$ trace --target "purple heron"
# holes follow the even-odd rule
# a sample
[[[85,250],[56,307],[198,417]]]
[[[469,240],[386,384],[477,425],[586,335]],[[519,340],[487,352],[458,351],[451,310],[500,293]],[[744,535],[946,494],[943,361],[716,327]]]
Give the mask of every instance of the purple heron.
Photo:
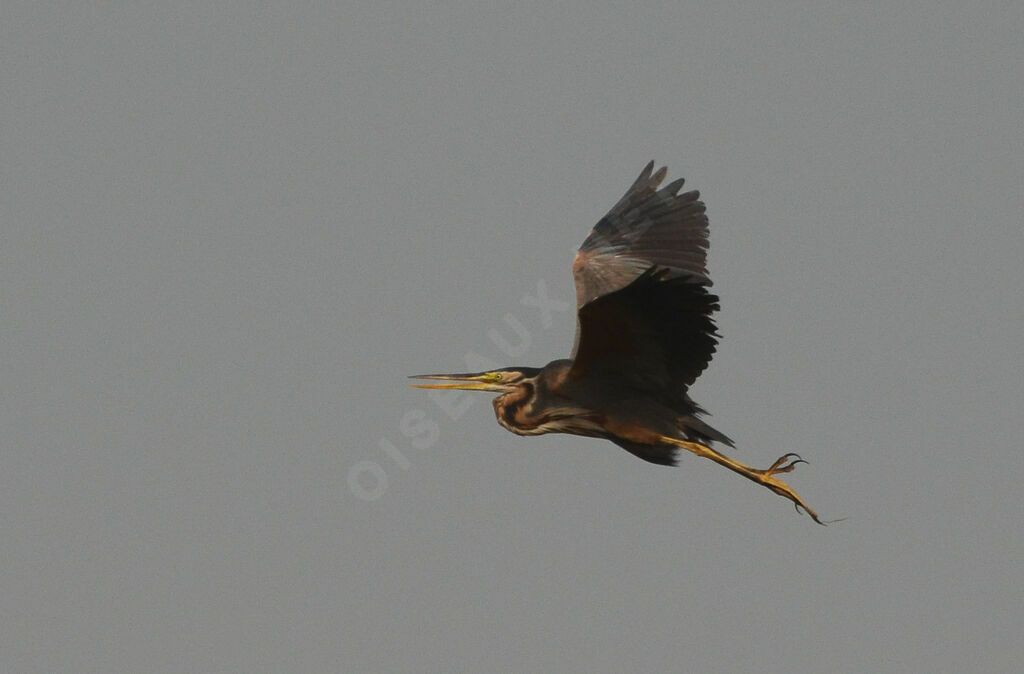
[[[597,223],[579,249],[573,264],[577,301],[578,322],[572,358],[552,361],[542,368],[510,367],[479,373],[417,375],[411,378],[441,380],[445,383],[417,384],[420,388],[477,390],[501,393],[492,401],[499,424],[518,435],[565,433],[607,439],[639,457],[654,464],[676,465],[679,448],[707,458],[787,498],[821,524],[819,517],[780,476],[805,461],[792,452],[782,456],[766,469],[755,469],[712,448],[713,442],[732,447],[734,442],[700,418],[706,412],[688,396],[688,390],[713,357],[718,337],[712,315],[720,307],[707,273],[708,220],[697,190],[678,194],[685,180],[679,178],[658,190],[668,168],[656,170],[652,161],[608,214]]]

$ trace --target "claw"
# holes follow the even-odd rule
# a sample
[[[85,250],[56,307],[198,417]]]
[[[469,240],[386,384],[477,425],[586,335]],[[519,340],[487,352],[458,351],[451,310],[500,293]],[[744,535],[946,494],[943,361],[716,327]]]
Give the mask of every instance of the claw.
[[[802,510],[818,524],[825,525],[829,522],[821,521],[816,512],[785,482],[773,476],[779,473],[787,473],[793,471],[797,465],[808,462],[795,453],[789,453],[781,457],[766,470],[755,469],[722,454],[703,444],[662,436],[661,441],[686,449],[698,456],[710,459],[758,483],[792,502],[798,513]]]
[[[778,459],[767,469],[761,472],[765,477],[769,477],[777,473],[787,473],[793,471],[797,465],[809,463],[796,453],[788,453]],[[786,465],[791,459],[792,461]]]

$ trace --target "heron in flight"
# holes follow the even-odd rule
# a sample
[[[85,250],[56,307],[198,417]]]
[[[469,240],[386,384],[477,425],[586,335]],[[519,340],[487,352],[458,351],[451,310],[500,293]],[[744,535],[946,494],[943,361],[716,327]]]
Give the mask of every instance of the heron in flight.
[[[710,362],[718,340],[712,314],[720,308],[707,273],[708,220],[697,190],[678,194],[685,181],[679,178],[658,190],[668,168],[655,169],[652,161],[610,211],[597,223],[579,249],[573,264],[577,301],[577,330],[571,359],[554,360],[543,367],[509,367],[478,373],[418,375],[411,378],[443,381],[416,385],[421,388],[487,391],[500,393],[492,402],[499,424],[518,435],[564,433],[608,439],[640,458],[655,464],[676,465],[679,448],[707,458],[787,498],[821,524],[816,512],[778,475],[791,472],[799,463],[807,463],[794,453],[785,454],[766,469],[755,469],[712,448],[713,442],[732,447],[734,442],[700,418],[706,412],[688,396],[688,389]]]

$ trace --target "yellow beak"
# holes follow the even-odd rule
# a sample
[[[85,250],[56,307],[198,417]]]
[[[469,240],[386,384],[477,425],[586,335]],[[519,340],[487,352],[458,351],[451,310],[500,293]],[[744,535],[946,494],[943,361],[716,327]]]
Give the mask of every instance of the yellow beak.
[[[511,390],[515,387],[502,383],[502,374],[498,372],[484,372],[482,373],[414,375],[409,377],[415,379],[423,379],[442,380],[450,383],[434,384],[413,384],[414,387],[426,389],[451,389],[499,392],[503,393]]]

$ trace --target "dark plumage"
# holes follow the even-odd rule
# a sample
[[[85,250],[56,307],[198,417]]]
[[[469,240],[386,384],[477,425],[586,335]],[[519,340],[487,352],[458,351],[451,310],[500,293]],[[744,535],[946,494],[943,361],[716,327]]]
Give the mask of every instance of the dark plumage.
[[[421,375],[417,378],[445,380],[455,383],[418,385],[425,388],[454,388],[500,392],[493,403],[499,424],[521,436],[560,432],[608,439],[646,461],[675,466],[679,447],[712,460],[763,485],[805,509],[818,522],[817,516],[777,474],[791,471],[802,459],[787,453],[766,470],[753,469],[710,448],[715,441],[732,447],[732,440],[700,419],[703,410],[689,398],[688,389],[709,364],[718,342],[712,315],[719,307],[707,274],[708,222],[698,191],[677,194],[685,181],[679,179],[658,190],[667,168],[656,170],[652,161],[613,208],[597,223],[579,249],[573,264],[577,301],[577,329],[572,359],[553,361],[542,368],[504,368],[488,372],[451,375]]]

